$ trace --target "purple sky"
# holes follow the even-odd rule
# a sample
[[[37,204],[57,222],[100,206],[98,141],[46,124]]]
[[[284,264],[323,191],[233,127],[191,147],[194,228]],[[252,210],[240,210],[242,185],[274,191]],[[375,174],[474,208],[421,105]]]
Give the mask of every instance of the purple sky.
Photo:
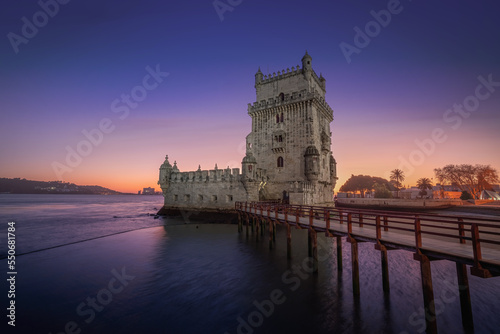
[[[216,165],[238,167],[244,154],[244,140],[251,127],[246,105],[255,101],[254,75],[259,66],[265,74],[299,65],[306,48],[313,58],[313,69],[327,79],[327,101],[334,110],[332,149],[338,164],[339,188],[352,173],[385,177],[394,168],[402,168],[407,174],[406,184],[414,184],[419,177],[434,177],[433,169],[449,163],[489,164],[500,170],[500,36],[499,5],[493,1],[470,2],[374,1],[234,1],[220,0],[231,9],[218,14],[212,1],[150,1],[134,2],[112,1],[71,1],[66,4],[41,0],[53,14],[57,3],[59,8],[53,17],[40,13],[42,7],[35,1],[16,1],[0,12],[0,26],[4,36],[0,48],[0,107],[1,113],[0,176],[45,180],[62,180],[82,184],[97,184],[123,191],[134,192],[143,187],[156,185],[158,169],[166,153],[183,170],[208,169]],[[369,42],[360,37],[355,41],[356,27],[363,31],[368,28]],[[138,97],[137,104],[121,102],[122,94]],[[85,147],[84,129],[93,135],[94,144]],[[340,45],[356,47],[347,59]],[[156,68],[169,74],[145,78]],[[67,160],[68,149],[85,153]],[[27,27],[26,21],[38,23],[37,33]],[[371,10],[378,14],[385,27],[376,22]],[[458,104],[465,104],[468,109],[459,110]]]

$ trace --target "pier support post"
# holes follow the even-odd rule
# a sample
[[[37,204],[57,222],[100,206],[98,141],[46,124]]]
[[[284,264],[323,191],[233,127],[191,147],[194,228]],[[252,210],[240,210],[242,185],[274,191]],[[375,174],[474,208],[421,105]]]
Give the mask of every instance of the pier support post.
[[[386,294],[390,292],[389,275],[387,252],[387,251],[386,247],[382,246],[380,248],[381,258],[382,274],[383,290]]]
[[[258,217],[256,217],[255,224],[255,230],[256,230],[255,232],[256,240],[259,240],[259,236],[260,222],[260,218]]]
[[[416,253],[414,253],[414,259],[420,262],[421,276],[421,281],[423,294],[426,326],[426,334],[437,333],[437,328],[435,306],[434,300],[430,260],[428,256],[422,253],[421,249],[422,245],[422,232],[420,218],[416,214],[414,224]]]
[[[276,239],[276,225],[277,225],[276,221],[272,223],[273,227],[273,243],[275,243]]]
[[[248,237],[249,231],[249,216],[247,212],[246,217],[246,234]]]
[[[251,225],[251,229],[252,235],[255,231],[255,229],[256,217],[254,216],[252,216]]]
[[[421,277],[422,288],[423,294],[425,314],[426,326],[426,334],[432,334],[437,333],[437,327],[435,307],[434,300],[432,279],[431,272],[431,261],[425,254],[414,254],[414,258],[420,261]]]
[[[469,285],[466,267],[466,265],[457,262],[456,265],[457,270],[458,286],[460,299],[462,320],[463,327],[468,330],[473,330],[474,327],[473,322],[473,317],[470,296]]]
[[[339,272],[341,272],[343,268],[342,263],[342,237],[338,236],[336,238],[336,243],[337,261],[337,268]]]
[[[291,228],[290,224],[286,223],[287,233],[287,258],[290,259],[292,258],[292,250],[291,233]]]
[[[312,263],[313,273],[316,273],[318,270],[318,261],[317,240],[317,233],[313,228],[309,228],[308,231],[308,248],[309,248],[308,252],[309,256],[311,259]]]
[[[261,236],[263,237],[265,234],[265,220],[261,219],[260,221],[261,227]]]
[[[238,212],[238,233],[241,233],[243,231],[243,227],[242,222],[241,212]]]
[[[269,248],[272,249],[273,247],[273,227],[274,223],[270,220],[268,220],[269,230]]]
[[[382,280],[383,284],[383,290],[385,294],[388,294],[390,290],[389,279],[388,261],[387,256],[387,247],[381,243],[381,220],[378,214],[376,217],[376,234],[377,242],[375,245],[375,249],[380,251],[381,253]]]
[[[356,240],[352,239],[348,241],[351,243],[351,249],[352,271],[352,275],[353,293],[356,297],[360,295],[359,274],[359,270],[358,249],[358,244]]]

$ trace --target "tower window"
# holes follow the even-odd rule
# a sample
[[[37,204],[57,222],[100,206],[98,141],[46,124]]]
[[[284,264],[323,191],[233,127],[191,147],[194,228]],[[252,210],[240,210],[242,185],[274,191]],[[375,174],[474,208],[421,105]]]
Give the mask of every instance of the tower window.
[[[278,138],[278,142],[283,142],[283,139],[282,135],[279,135]]]
[[[277,162],[277,167],[284,167],[284,161],[283,157],[279,156],[281,157],[278,157]]]
[[[284,93],[280,93],[279,97],[280,101],[284,101],[285,97],[284,98]]]
[[[280,114],[276,114],[276,123],[279,123],[284,121],[284,116],[283,112]]]

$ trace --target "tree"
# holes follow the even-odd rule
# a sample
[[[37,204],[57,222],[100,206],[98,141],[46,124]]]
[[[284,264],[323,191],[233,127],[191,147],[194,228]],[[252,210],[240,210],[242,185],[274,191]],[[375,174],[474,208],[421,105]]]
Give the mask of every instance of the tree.
[[[383,184],[388,189],[392,188],[387,180],[379,177],[374,177],[367,175],[352,175],[340,188],[340,192],[360,192],[362,198],[364,198],[366,192],[371,191],[374,187],[375,183]]]
[[[461,200],[468,200],[474,198],[466,191],[462,191],[462,193],[460,197]]]
[[[374,197],[377,198],[392,198],[392,193],[387,187],[385,184],[375,183],[374,186]]]
[[[489,165],[482,165],[478,164],[474,165],[464,164],[457,165],[449,164],[442,168],[438,168],[434,169],[436,176],[442,184],[446,182],[454,184],[463,191],[467,191],[473,198],[478,199],[481,192],[486,189],[491,189],[491,184],[499,182],[498,172]]]
[[[432,190],[433,188],[433,186],[431,180],[428,178],[419,178],[421,179],[417,180],[417,186],[420,190],[419,194],[422,198],[427,195],[427,189]]]
[[[371,176],[366,175],[360,175],[356,176],[352,175],[351,176],[344,184],[340,189],[340,191],[345,192],[360,192],[361,197],[365,198],[364,197],[365,192],[371,190],[373,186],[373,181]]]
[[[403,171],[399,169],[394,169],[391,173],[390,178],[392,182],[396,189],[397,193],[397,197],[399,198],[399,190],[401,189],[402,185],[402,181],[406,180],[405,179],[405,176]]]

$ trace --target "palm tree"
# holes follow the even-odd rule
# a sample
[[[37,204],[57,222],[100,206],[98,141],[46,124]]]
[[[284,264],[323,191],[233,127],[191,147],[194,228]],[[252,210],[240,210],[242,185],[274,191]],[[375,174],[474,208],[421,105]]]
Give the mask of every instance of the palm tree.
[[[431,180],[428,178],[421,178],[417,180],[417,187],[421,190],[419,194],[420,194],[422,198],[423,196],[427,195],[427,189],[432,190],[433,188],[433,186]]]
[[[395,187],[397,191],[397,196],[399,199],[399,191],[402,185],[402,183],[401,182],[405,180],[405,176],[403,171],[399,169],[395,169],[391,171],[391,173],[390,178]]]

